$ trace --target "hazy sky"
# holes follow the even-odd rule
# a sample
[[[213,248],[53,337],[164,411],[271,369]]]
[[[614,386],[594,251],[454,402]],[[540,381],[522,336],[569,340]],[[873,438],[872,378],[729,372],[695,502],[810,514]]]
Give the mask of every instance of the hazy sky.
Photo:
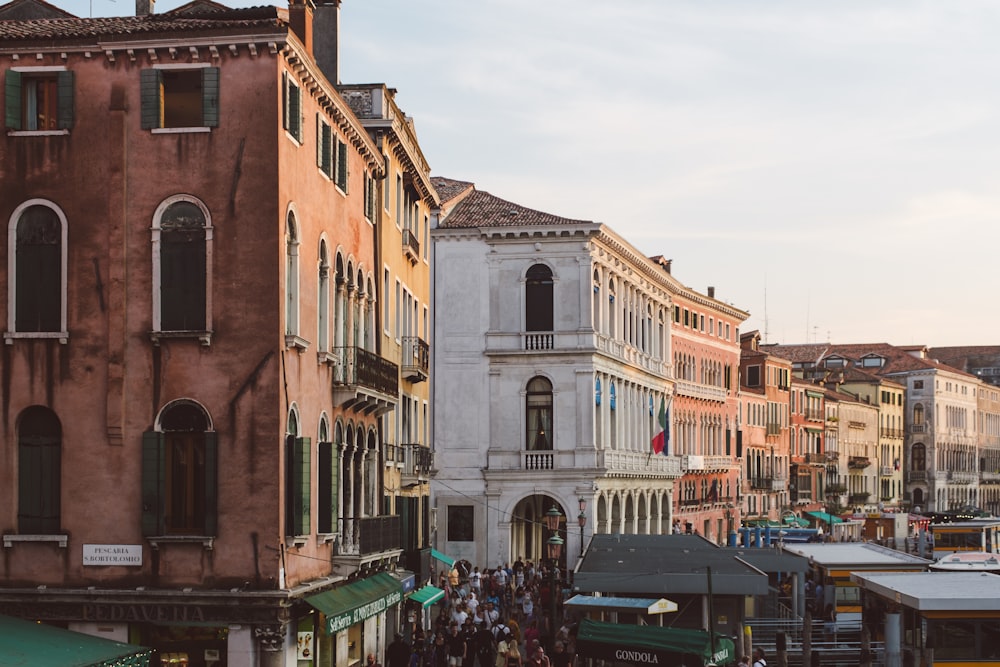
[[[547,212],[606,223],[646,254],[672,257],[675,277],[702,292],[711,284],[719,298],[753,313],[742,329],[766,331],[769,342],[877,342],[939,345],[998,344],[1000,270],[996,266],[1000,237],[1000,6],[995,0],[900,1],[705,0],[342,0],[341,79],[353,83],[383,82],[398,89],[397,102],[415,120],[421,146],[436,175],[472,181],[483,191]],[[134,2],[93,0],[93,15],[132,14]],[[91,13],[88,0],[51,0],[81,17]],[[176,0],[159,0],[158,13],[182,4]]]

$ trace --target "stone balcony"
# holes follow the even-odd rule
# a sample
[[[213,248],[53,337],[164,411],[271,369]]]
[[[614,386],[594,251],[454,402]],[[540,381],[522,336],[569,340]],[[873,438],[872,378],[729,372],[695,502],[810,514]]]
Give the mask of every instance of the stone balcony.
[[[728,392],[725,388],[711,385],[706,385],[686,380],[675,380],[675,395],[682,396],[711,401],[726,402]]]

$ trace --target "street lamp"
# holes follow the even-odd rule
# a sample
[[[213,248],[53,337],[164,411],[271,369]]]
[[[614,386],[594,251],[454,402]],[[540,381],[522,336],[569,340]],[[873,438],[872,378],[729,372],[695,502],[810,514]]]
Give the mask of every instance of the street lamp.
[[[579,501],[579,506],[580,512],[577,518],[577,521],[580,528],[580,557],[583,558],[584,548],[584,530],[587,520],[587,516],[585,511],[586,507],[586,499],[580,496]]]
[[[549,630],[548,634],[549,642],[548,650],[550,655],[554,654],[555,635],[557,631],[556,624],[557,605],[556,572],[564,541],[558,534],[559,526],[563,516],[558,507],[552,506],[546,513],[545,518],[547,527],[552,534],[547,541],[548,556],[550,560],[549,577],[549,587],[550,607]]]

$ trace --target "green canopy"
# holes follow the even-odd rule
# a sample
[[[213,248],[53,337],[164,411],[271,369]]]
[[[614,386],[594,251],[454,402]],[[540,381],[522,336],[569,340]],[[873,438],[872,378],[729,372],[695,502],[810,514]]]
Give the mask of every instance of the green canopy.
[[[413,593],[408,599],[415,602],[420,603],[423,609],[438,601],[444,597],[444,590],[431,585],[425,585]]]
[[[36,667],[148,667],[153,650],[42,624],[0,615],[0,665],[29,665]]]
[[[444,563],[450,568],[454,565],[455,559],[448,556],[432,548],[430,552],[431,557]]]
[[[402,601],[402,587],[400,581],[387,573],[381,572],[367,578],[307,597],[305,601],[325,615],[327,632],[332,635],[381,612]]]
[[[824,512],[818,511],[810,511],[806,513],[830,525],[843,523],[843,519],[837,516]]]
[[[720,666],[736,662],[735,646],[732,641],[716,633],[714,651],[709,639],[709,633],[701,630],[608,623],[596,621],[586,618],[580,622],[577,639],[577,653],[588,657],[644,665],[666,665],[679,664],[687,657],[695,657],[702,665],[713,663]]]

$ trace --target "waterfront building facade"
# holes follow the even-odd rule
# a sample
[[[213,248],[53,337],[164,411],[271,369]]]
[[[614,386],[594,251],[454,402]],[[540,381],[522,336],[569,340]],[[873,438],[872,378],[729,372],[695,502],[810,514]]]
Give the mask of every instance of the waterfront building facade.
[[[387,167],[382,151],[337,91],[335,48],[339,3],[315,4],[294,0],[287,10],[271,7],[228,10],[216,3],[191,3],[174,13],[148,15],[152,3],[138,3],[140,16],[0,23],[6,133],[0,141],[0,210],[8,225],[7,255],[0,272],[5,287],[3,376],[9,379],[0,420],[0,526],[4,552],[0,613],[53,622],[99,636],[187,654],[191,664],[295,665],[304,648],[319,665],[350,664],[380,650],[396,622],[403,585],[394,575],[402,550],[399,516],[383,502],[383,419],[399,402],[399,364],[378,352],[379,284],[373,199]]]
[[[520,556],[537,562],[548,558],[546,546],[553,533],[545,526],[545,515],[554,509],[560,514],[558,536],[567,542],[561,560],[574,563],[592,533],[664,534],[672,531],[674,485],[682,470],[668,416],[673,395],[671,332],[673,279],[661,264],[642,255],[606,225],[542,213],[477,190],[471,183],[436,177],[433,182],[442,199],[441,219],[431,233],[433,282],[434,468],[431,482],[437,550],[481,566],[513,561]]]

